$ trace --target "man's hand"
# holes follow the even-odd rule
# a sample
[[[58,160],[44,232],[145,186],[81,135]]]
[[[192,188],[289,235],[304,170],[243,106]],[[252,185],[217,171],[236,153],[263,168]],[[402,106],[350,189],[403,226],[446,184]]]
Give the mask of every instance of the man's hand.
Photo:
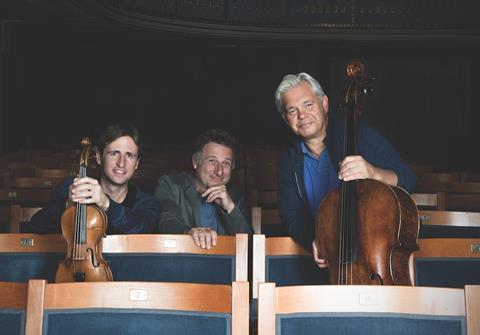
[[[198,228],[191,228],[189,232],[189,233],[192,237],[196,245],[204,249],[210,249],[217,244],[217,232],[214,230],[210,228],[204,227],[200,227]]]
[[[105,211],[108,209],[110,202],[108,197],[103,191],[100,185],[97,180],[89,177],[85,177],[83,178],[76,178],[73,183],[69,188],[69,200],[75,202],[82,204],[95,204],[103,210]]]
[[[339,179],[346,181],[354,180],[359,179],[375,179],[375,168],[367,161],[361,156],[355,155],[357,156],[348,156],[343,159],[340,163],[339,174]]]
[[[219,186],[213,186],[205,190],[201,195],[208,202],[214,202],[221,206],[229,215],[233,210],[235,206],[233,201],[228,193],[225,185],[221,185]]]
[[[356,155],[354,156],[348,156],[343,159],[340,163],[339,172],[339,179],[346,181],[361,179],[373,179],[384,183],[389,185],[396,186],[398,183],[398,177],[395,172],[391,170],[387,170],[376,167],[371,164],[361,156]]]
[[[319,257],[318,253],[318,249],[315,239],[312,243],[313,253],[313,257],[315,262],[319,268],[327,268],[328,266],[328,261],[324,258]]]

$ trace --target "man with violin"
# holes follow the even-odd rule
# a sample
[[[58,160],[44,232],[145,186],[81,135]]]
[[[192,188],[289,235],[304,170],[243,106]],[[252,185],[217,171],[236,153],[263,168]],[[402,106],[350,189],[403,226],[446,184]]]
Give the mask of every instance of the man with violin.
[[[234,235],[238,233],[251,233],[252,229],[248,220],[249,216],[245,196],[235,187],[227,186],[235,165],[235,154],[237,147],[237,140],[225,130],[210,129],[198,138],[196,150],[192,156],[192,164],[195,171],[194,175],[184,173],[160,177],[154,194],[160,201],[162,206],[158,229],[158,233],[190,234],[196,245],[202,248],[210,249],[216,245],[218,235]]]
[[[28,231],[35,233],[61,233],[60,223],[62,214],[68,201],[81,204],[94,204],[106,213],[108,220],[107,234],[153,233],[160,213],[160,205],[157,199],[131,184],[130,180],[138,167],[141,153],[141,147],[138,130],[130,125],[113,124],[103,131],[96,142],[96,160],[100,170],[99,179],[89,177],[77,178],[68,178],[59,185],[55,191],[47,206],[33,216]]]
[[[343,118],[339,115],[329,115],[329,106],[328,99],[319,83],[307,73],[285,75],[275,93],[276,106],[285,122],[298,137],[292,147],[280,157],[277,168],[279,189],[278,204],[282,221],[287,228],[290,236],[308,250],[313,251],[314,259],[318,266],[323,268],[328,266],[327,260],[318,257],[317,247],[314,242],[315,236],[315,217],[321,200],[332,190],[340,185],[340,180],[347,181],[366,178],[380,181],[388,185],[399,186],[407,191],[412,191],[415,183],[415,177],[390,142],[372,128],[360,125],[357,130],[357,155],[343,157],[344,139]]]

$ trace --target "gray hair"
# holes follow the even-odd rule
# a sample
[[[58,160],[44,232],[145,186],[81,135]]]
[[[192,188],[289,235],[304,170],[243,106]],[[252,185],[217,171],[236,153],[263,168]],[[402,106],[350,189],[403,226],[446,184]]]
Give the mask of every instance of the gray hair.
[[[320,99],[326,96],[321,86],[318,81],[308,74],[304,72],[302,72],[295,75],[291,74],[284,76],[275,93],[275,102],[278,112],[283,115],[285,111],[282,99],[282,95],[289,89],[293,87],[298,86],[301,82],[305,82],[309,83],[313,91]]]

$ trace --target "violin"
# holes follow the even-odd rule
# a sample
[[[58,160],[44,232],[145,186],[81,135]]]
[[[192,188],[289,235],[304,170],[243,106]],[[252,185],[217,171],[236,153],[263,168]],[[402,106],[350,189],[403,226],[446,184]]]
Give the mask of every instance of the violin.
[[[342,181],[340,186],[327,194],[320,204],[317,213],[315,226],[319,257],[327,259],[329,266],[329,276],[330,284],[339,285],[412,285],[409,262],[411,255],[418,247],[419,220],[417,207],[407,192],[400,187],[390,186],[372,179],[362,179],[350,181]],[[358,61],[352,61],[346,69],[351,81],[345,92],[344,157],[357,154],[356,144],[357,124],[357,116],[361,110],[361,97],[370,93],[374,90],[367,86],[374,78],[365,78],[365,66]]]
[[[67,249],[65,259],[59,263],[55,279],[56,282],[113,281],[112,274],[107,262],[103,259],[102,250],[102,238],[106,236],[106,232],[108,221],[105,212],[95,205],[89,205],[77,203],[70,203],[62,214],[61,221],[62,234],[67,243]],[[80,165],[78,177],[86,177],[89,158],[91,150],[91,140],[85,137],[82,141],[82,150],[80,160]]]

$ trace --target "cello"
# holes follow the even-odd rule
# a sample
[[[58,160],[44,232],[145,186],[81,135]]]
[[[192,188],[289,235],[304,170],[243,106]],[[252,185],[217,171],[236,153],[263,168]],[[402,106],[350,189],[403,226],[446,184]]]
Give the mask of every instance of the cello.
[[[329,266],[329,284],[340,285],[398,285],[411,286],[412,282],[410,273],[409,260],[413,252],[418,249],[419,220],[417,207],[407,192],[400,187],[390,186],[372,179],[361,179],[350,181],[342,181],[340,187],[333,190],[322,200],[317,211],[315,231],[319,257],[327,259]],[[365,67],[358,61],[352,61],[346,69],[351,81],[345,92],[344,157],[356,154],[357,116],[360,110],[360,95],[370,93],[372,89],[365,86],[374,79],[365,79]]]
[[[108,220],[105,212],[96,206],[77,203],[70,203],[62,214],[61,221],[62,234],[67,243],[67,249],[65,259],[59,263],[54,282],[112,281],[113,280],[111,271],[107,263],[103,258],[102,253],[102,238],[106,236],[106,232]],[[91,140],[87,138],[82,139],[82,150],[80,159],[79,178],[86,177],[87,168],[91,149]]]

